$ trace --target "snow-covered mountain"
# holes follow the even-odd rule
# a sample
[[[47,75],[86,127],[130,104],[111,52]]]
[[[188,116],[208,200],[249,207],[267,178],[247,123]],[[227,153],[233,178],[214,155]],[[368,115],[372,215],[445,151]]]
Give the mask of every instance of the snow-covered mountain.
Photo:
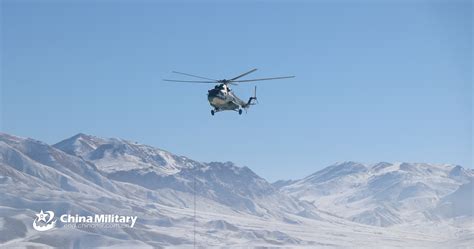
[[[77,135],[51,146],[37,140],[0,133],[0,247],[11,248],[41,247],[72,248],[113,247],[119,246],[129,248],[191,247],[194,242],[201,247],[324,247],[328,248],[353,247],[383,247],[444,248],[453,246],[469,248],[473,241],[472,210],[472,171],[459,166],[426,164],[382,163],[371,165],[349,162],[336,164],[300,180],[279,182],[271,184],[246,167],[239,167],[230,162],[203,163],[159,149],[121,139],[108,139],[82,134]],[[32,222],[40,210],[85,215],[109,213],[138,216],[137,226],[110,229],[90,228],[68,228],[61,225],[47,232],[40,232],[32,229]]]
[[[137,170],[144,172],[153,172],[159,175],[170,175],[178,172],[183,168],[193,168],[197,163],[182,156],[176,156],[166,151],[138,143],[116,138],[106,139],[80,133],[70,138],[64,140],[52,146],[72,155],[80,157],[88,161],[92,161],[102,172],[109,173],[114,173],[122,171]]]
[[[473,171],[457,166],[446,164],[407,163],[391,163],[383,162],[372,165],[366,165],[354,162],[337,163],[300,180],[277,185],[281,191],[300,200],[309,201],[321,209],[326,210],[352,221],[377,226],[388,226],[399,224],[435,221],[445,216],[437,206],[448,200],[453,199],[455,203],[459,203],[461,199],[473,201],[472,188],[468,194],[469,186],[462,186],[471,182],[474,176]],[[457,210],[457,204],[449,206]],[[472,213],[461,212],[472,216]],[[463,192],[458,194],[454,192]]]
[[[217,162],[201,163],[182,156],[178,156],[157,148],[121,139],[105,139],[83,134],[79,134],[68,139],[62,141],[52,146],[67,153],[84,159],[96,165],[99,170],[110,179],[117,181],[130,183],[154,190],[170,190],[183,192],[198,195],[230,207],[234,209],[264,216],[272,212],[281,211],[297,213],[305,210],[291,198],[282,194],[269,183],[246,167],[239,167],[230,162],[223,163]],[[307,207],[314,209],[311,205]]]

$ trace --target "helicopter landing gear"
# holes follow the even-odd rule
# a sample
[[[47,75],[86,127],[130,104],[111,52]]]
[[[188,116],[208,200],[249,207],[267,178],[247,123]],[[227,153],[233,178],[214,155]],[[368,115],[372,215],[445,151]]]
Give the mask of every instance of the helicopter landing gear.
[[[240,116],[242,113],[242,109],[238,109],[240,110],[238,112]]]
[[[211,110],[211,115],[214,116],[215,112],[214,110]]]

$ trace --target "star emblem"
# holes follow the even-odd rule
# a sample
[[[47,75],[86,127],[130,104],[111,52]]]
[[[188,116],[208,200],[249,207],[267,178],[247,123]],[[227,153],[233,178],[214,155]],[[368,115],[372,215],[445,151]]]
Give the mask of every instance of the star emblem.
[[[38,217],[38,221],[42,221],[46,223],[46,214],[42,212],[44,211],[42,209],[41,212],[38,214],[35,215]]]

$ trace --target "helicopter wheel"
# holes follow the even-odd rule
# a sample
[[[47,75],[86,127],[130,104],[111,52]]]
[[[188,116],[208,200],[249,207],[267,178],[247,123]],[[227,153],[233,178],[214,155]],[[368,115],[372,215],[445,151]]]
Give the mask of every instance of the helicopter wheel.
[[[238,109],[240,110],[238,112],[240,116],[242,113],[242,109]]]
[[[215,111],[213,110],[211,110],[211,115],[213,115],[214,117]]]

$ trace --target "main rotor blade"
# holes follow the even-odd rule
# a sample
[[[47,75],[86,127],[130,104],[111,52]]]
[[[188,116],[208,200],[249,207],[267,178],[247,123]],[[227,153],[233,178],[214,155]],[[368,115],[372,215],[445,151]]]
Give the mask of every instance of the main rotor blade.
[[[284,79],[289,78],[293,78],[296,76],[285,76],[283,77],[279,77],[267,78],[253,79],[245,80],[241,80],[231,81],[234,82],[245,82],[260,81],[269,80]]]
[[[193,77],[203,79],[211,80],[218,81],[214,79],[213,79],[200,76],[190,74],[181,72],[173,71],[171,72],[174,73],[184,75]]]
[[[214,83],[214,84],[218,82],[214,81],[193,81],[179,80],[163,79],[163,81],[174,82],[190,83]]]
[[[247,75],[256,71],[258,69],[253,69],[249,71],[238,76],[231,79],[229,80],[232,81]]]

